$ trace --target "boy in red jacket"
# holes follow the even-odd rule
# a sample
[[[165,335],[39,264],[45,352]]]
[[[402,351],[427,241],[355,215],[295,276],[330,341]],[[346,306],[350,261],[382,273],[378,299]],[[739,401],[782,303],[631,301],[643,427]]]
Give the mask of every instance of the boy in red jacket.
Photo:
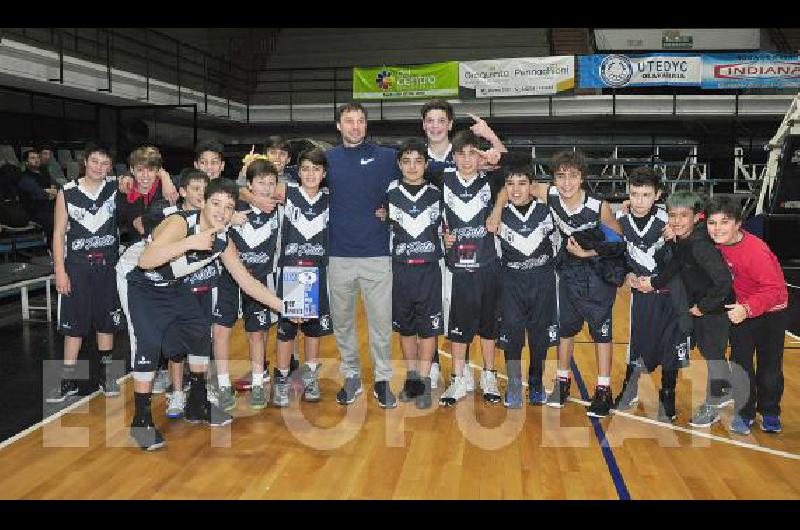
[[[731,361],[743,369],[734,373],[733,382],[736,413],[730,427],[733,433],[748,435],[757,411],[762,415],[761,430],[770,433],[781,433],[780,402],[784,390],[783,365],[784,338],[787,318],[788,293],[782,270],[776,257],[762,240],[741,229],[741,208],[728,198],[715,197],[709,203],[706,210],[708,232],[722,254],[733,275],[733,286],[737,303],[726,305],[732,326],[730,331]],[[756,356],[756,371],[753,365],[754,352]]]

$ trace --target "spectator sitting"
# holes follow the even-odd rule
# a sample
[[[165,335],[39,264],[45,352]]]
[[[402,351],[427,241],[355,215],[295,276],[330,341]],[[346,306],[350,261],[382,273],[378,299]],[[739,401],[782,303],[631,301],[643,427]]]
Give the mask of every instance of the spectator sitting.
[[[65,176],[62,168],[59,162],[54,157],[54,150],[52,144],[46,143],[40,147],[40,166],[43,172],[46,172],[50,178],[50,185],[57,187],[63,186],[68,180]]]
[[[46,169],[42,168],[40,153],[35,147],[25,153],[25,162],[23,166],[23,175],[29,175],[43,190],[51,187],[49,174]]]
[[[15,164],[5,164],[0,169],[0,224],[11,227],[23,227],[27,225],[29,220],[26,212],[19,201],[17,190],[17,186],[22,174],[21,170]]]

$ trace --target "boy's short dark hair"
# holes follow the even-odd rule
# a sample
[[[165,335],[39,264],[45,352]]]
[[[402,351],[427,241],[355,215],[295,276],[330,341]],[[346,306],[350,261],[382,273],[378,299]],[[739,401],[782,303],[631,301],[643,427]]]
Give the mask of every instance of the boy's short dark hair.
[[[324,150],[320,148],[315,147],[306,150],[301,153],[298,158],[298,167],[306,160],[310,162],[315,165],[320,165],[327,171],[328,165],[326,156]]]
[[[368,118],[368,114],[366,108],[362,104],[355,102],[349,102],[341,105],[336,109],[336,113],[335,118],[337,123],[339,123],[343,114],[347,112],[358,111],[362,112],[366,120]]]
[[[285,137],[276,135],[268,137],[264,145],[264,152],[270,149],[275,149],[284,151],[288,154],[291,154],[291,150],[290,145],[288,141]]]
[[[208,175],[204,171],[192,168],[187,168],[182,171],[179,177],[179,187],[187,188],[192,181],[203,181],[207,187],[210,181]]]
[[[36,147],[28,149],[25,153],[25,159],[27,159],[31,153],[35,154],[39,154],[40,152]]]
[[[111,160],[112,156],[110,150],[106,145],[98,142],[88,142],[84,148],[84,161],[88,160],[92,153],[99,153],[106,156]]]
[[[638,186],[636,187],[647,186],[651,186],[656,192],[660,190],[662,185],[661,176],[651,167],[647,166],[643,166],[635,169],[628,177],[628,183],[629,187]]]
[[[212,140],[199,145],[195,153],[195,161],[199,161],[201,155],[205,152],[213,152],[219,156],[220,160],[224,161],[224,148],[222,144],[216,140]]]
[[[38,143],[37,148],[39,152],[46,150],[51,151],[51,152],[55,151],[53,144],[49,142],[43,142],[39,144]]]
[[[694,214],[700,213],[703,209],[704,200],[699,195],[693,192],[685,190],[680,190],[673,193],[666,199],[666,204],[667,210],[674,208],[688,208],[692,210]]]
[[[557,152],[552,158],[550,166],[552,174],[554,174],[563,166],[573,167],[579,170],[582,176],[587,175],[587,168],[584,153],[579,150],[565,150]]]
[[[269,175],[274,176],[277,181],[278,171],[275,165],[270,161],[262,159],[256,159],[248,165],[246,172],[246,178],[248,183],[252,182],[254,178],[261,176]]]
[[[410,138],[403,142],[399,147],[397,153],[397,160],[399,161],[405,153],[412,152],[416,152],[423,156],[427,161],[428,157],[427,146],[422,140],[415,138]]]
[[[205,189],[204,198],[206,201],[215,194],[222,193],[229,195],[235,203],[239,197],[239,189],[235,181],[225,178],[217,178],[209,182]]]
[[[453,137],[452,142],[452,152],[455,153],[461,151],[464,147],[471,146],[475,147],[476,149],[480,149],[480,139],[472,130],[468,129],[457,132]]]
[[[454,121],[454,113],[452,105],[447,101],[443,99],[433,99],[426,102],[421,109],[421,114],[423,121],[429,111],[436,110],[441,110],[445,112],[449,121]]]
[[[508,168],[505,180],[507,181],[513,176],[519,176],[519,175],[527,177],[528,182],[532,183],[534,179],[533,172],[529,166],[517,165]]]
[[[728,197],[715,196],[708,201],[705,210],[706,219],[707,218],[715,214],[721,213],[726,217],[738,222],[742,222],[742,210],[739,204]]]

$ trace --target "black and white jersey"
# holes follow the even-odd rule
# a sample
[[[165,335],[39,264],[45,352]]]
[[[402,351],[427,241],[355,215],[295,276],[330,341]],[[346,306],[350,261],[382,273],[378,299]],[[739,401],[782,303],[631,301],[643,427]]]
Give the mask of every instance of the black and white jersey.
[[[395,261],[436,262],[442,257],[441,243],[439,233],[442,217],[442,196],[438,187],[425,183],[414,193],[398,179],[391,182],[387,190],[388,214],[391,229],[390,238],[390,250]]]
[[[119,249],[119,238],[116,220],[116,194],[117,188],[116,177],[110,176],[105,178],[94,193],[90,193],[81,187],[78,181],[70,181],[62,187],[67,213],[67,226],[65,238],[65,261],[76,262],[86,261],[90,255],[104,258],[109,265],[114,265],[118,259]]]
[[[533,201],[521,211],[509,202],[502,211],[500,226],[498,235],[501,243],[503,262],[505,266],[518,270],[533,270],[553,262],[554,253],[559,247],[560,237],[550,209],[547,205],[539,202]]]
[[[548,193],[548,205],[551,209],[554,220],[562,235],[567,238],[575,233],[599,227],[602,201],[585,192],[584,203],[575,211],[569,211],[562,201],[556,187],[550,185]]]
[[[315,266],[325,266],[328,261],[328,232],[329,210],[329,196],[327,188],[321,188],[315,197],[309,197],[301,186],[291,182],[286,184],[286,201],[284,210],[283,225],[281,229],[281,256],[279,262],[280,266],[294,265],[300,262],[308,262]]]
[[[662,232],[668,224],[668,216],[663,206],[656,204],[645,219],[635,219],[631,213],[625,214],[621,211],[617,212],[616,217],[622,229],[622,236],[626,244],[626,262],[633,273],[642,276],[649,276],[660,273],[668,251]]]
[[[283,214],[283,208],[278,206],[270,213],[263,212],[254,206],[240,202],[237,210],[246,212],[246,222],[241,225],[232,225],[229,234],[238,251],[239,258],[251,274],[257,278],[262,279],[275,270],[277,262],[276,257],[280,228],[280,221]]]
[[[444,172],[442,176],[444,207],[444,222],[450,233],[456,236],[456,241],[447,252],[446,260],[449,267],[473,268],[487,265],[496,261],[500,251],[493,234],[486,229],[486,221],[492,210],[493,194],[490,175],[481,172],[469,182],[464,181],[457,172]]]
[[[226,248],[228,244],[228,235],[226,230],[216,235],[210,251],[190,251],[165,264],[150,270],[144,270],[137,266],[128,275],[128,281],[158,287],[168,287],[182,283],[187,286],[214,285],[221,271],[221,266],[217,258]],[[192,211],[179,211],[173,214],[180,216],[186,220],[188,227],[187,236],[202,232],[199,221],[200,215],[199,209]]]
[[[455,173],[456,167],[453,156],[452,148],[452,144],[450,144],[444,156],[438,157],[428,148],[427,152],[429,157],[427,163],[427,169],[430,174],[441,173]]]

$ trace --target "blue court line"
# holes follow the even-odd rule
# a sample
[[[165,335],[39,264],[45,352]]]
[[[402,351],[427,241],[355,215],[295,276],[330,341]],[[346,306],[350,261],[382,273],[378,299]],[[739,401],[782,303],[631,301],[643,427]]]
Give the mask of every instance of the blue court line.
[[[594,428],[595,434],[599,442],[601,450],[605,460],[620,500],[632,500],[611,448],[609,445],[602,427],[598,418],[593,417],[589,417]],[[583,400],[590,401],[591,398],[584,383],[577,365],[573,357],[571,361],[571,368],[580,393]]]

